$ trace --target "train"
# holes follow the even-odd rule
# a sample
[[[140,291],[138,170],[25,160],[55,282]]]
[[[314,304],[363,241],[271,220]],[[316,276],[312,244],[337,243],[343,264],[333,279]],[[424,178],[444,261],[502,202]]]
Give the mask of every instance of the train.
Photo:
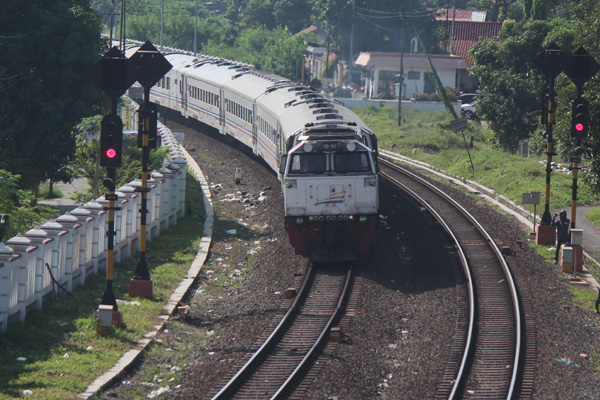
[[[163,48],[162,54],[174,67],[149,90],[151,102],[211,127],[245,145],[258,157],[262,158],[277,175],[280,181],[284,199],[285,227],[295,254],[304,256],[315,262],[334,262],[355,260],[371,251],[374,242],[378,218],[379,196],[377,137],[358,116],[339,102],[325,97],[310,87],[273,74],[258,70],[252,65],[180,50]],[[142,44],[129,42],[125,52],[129,58]]]

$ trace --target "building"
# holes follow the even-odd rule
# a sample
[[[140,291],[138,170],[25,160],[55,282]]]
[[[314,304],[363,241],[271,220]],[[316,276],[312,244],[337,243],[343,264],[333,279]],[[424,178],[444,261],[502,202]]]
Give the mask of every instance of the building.
[[[439,9],[436,14],[436,19],[441,25],[445,33],[444,48],[448,54],[459,55],[465,63],[467,68],[471,67],[475,62],[469,57],[468,52],[475,44],[481,40],[497,36],[502,28],[502,22],[486,22],[486,11],[465,10]],[[463,88],[472,91],[475,87],[477,83],[470,77],[466,69],[461,72],[460,80]]]
[[[468,73],[468,68],[474,64],[473,59],[468,56],[468,50],[481,40],[497,36],[503,26],[501,22],[486,22],[486,12],[474,10],[453,10],[441,9],[436,12],[436,19],[446,33],[442,46],[446,51],[447,55],[429,55],[444,87],[454,87],[460,90],[472,91],[476,89],[477,83]],[[418,54],[418,42],[415,37],[411,42],[410,54],[366,52],[361,53],[354,64],[363,68],[364,94],[368,99],[387,94],[396,97],[400,70],[400,60],[403,56],[404,80],[401,97],[410,98],[416,93],[420,92],[429,94],[435,92],[431,77],[431,69],[426,54]]]
[[[363,77],[364,81],[363,92],[367,98],[375,98],[382,94],[386,94],[393,97],[398,97],[397,86],[399,78],[401,58],[404,71],[404,81],[402,91],[402,98],[411,98],[416,93],[432,93],[436,91],[431,76],[431,67],[426,54],[405,53],[407,54],[391,53],[361,52],[356,61],[355,65],[363,68]],[[430,55],[431,61],[437,72],[444,87],[452,87],[461,88],[461,71],[466,70],[466,65],[460,56],[452,55]]]

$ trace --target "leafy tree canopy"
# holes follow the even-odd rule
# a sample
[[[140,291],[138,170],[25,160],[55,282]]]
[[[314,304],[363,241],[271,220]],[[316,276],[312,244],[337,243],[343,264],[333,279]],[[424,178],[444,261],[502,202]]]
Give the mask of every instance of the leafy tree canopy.
[[[36,0],[26,1],[10,0],[4,2],[0,20],[0,89],[0,168],[21,176],[20,185],[24,187],[35,187],[45,179],[61,180],[65,181],[69,179],[67,164],[74,154],[74,140],[71,134],[72,128],[79,119],[88,113],[91,107],[100,103],[101,93],[89,80],[88,71],[102,52],[99,17],[92,9],[88,0],[56,0],[52,1]]]
[[[527,139],[539,124],[527,115],[539,109],[542,91],[546,86],[546,79],[533,60],[553,41],[567,51],[570,50],[574,34],[568,22],[564,20],[556,20],[549,22],[531,20],[523,23],[517,23],[513,21],[506,21],[498,37],[481,41],[469,51],[476,64],[468,71],[480,81],[480,95],[477,106],[479,115],[489,123],[499,145],[508,150],[516,149],[519,140]]]

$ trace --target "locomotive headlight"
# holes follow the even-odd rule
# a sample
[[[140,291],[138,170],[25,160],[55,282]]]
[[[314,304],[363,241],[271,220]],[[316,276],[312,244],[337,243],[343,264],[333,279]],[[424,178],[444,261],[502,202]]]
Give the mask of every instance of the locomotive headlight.
[[[366,223],[368,221],[368,217],[364,215],[361,215],[359,218],[359,222],[362,223]]]
[[[347,150],[351,152],[356,150],[356,143],[352,142],[351,142],[349,143],[348,143],[346,147],[347,147]]]
[[[330,146],[329,143],[324,143],[322,146],[324,150],[328,150]]]
[[[305,143],[303,146],[303,150],[308,153],[312,151],[313,149],[313,145],[309,143]]]
[[[296,225],[301,225],[305,222],[304,221],[303,217],[296,217],[295,220]]]

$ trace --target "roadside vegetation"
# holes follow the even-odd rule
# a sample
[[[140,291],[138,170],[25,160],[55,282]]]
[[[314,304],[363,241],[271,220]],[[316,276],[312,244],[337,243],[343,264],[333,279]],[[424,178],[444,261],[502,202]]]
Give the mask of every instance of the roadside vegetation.
[[[522,193],[536,191],[542,192],[542,203],[545,201],[546,155],[533,155],[527,158],[502,149],[495,145],[492,131],[474,122],[469,122],[468,129],[462,134],[453,132],[450,128],[451,117],[445,112],[431,113],[402,109],[403,120],[399,129],[397,123],[398,111],[396,107],[372,107],[354,110],[378,136],[380,148],[392,151],[430,164],[462,180],[473,180],[493,189],[519,205],[522,200]],[[561,168],[553,168],[551,179],[550,205],[552,210],[570,207],[571,198],[572,175],[568,169],[568,164],[564,164]],[[594,205],[598,203],[598,196],[593,193],[588,182],[584,178],[586,171],[583,169],[578,180],[578,205]],[[538,216],[543,210],[543,204],[537,207]],[[473,148],[466,149],[470,144],[473,137]],[[533,206],[528,206],[529,210],[533,211]],[[474,164],[472,169],[470,158]]]
[[[119,328],[114,327],[111,336],[99,336],[96,331],[97,321],[94,316],[106,287],[106,281],[103,271],[88,277],[85,284],[72,292],[72,297],[60,291],[57,300],[46,300],[42,310],[29,310],[25,323],[11,321],[5,334],[0,335],[0,398],[7,399],[27,398],[32,399],[57,400],[74,399],[97,377],[113,366],[126,351],[155,325],[164,305],[187,272],[196,254],[202,234],[205,211],[202,197],[196,179],[188,172],[187,177],[186,200],[191,206],[191,212],[159,236],[148,243],[146,260],[154,282],[154,299],[128,298],[129,282],[133,275],[138,262],[137,254],[115,265],[113,290],[123,317],[123,325]]]

